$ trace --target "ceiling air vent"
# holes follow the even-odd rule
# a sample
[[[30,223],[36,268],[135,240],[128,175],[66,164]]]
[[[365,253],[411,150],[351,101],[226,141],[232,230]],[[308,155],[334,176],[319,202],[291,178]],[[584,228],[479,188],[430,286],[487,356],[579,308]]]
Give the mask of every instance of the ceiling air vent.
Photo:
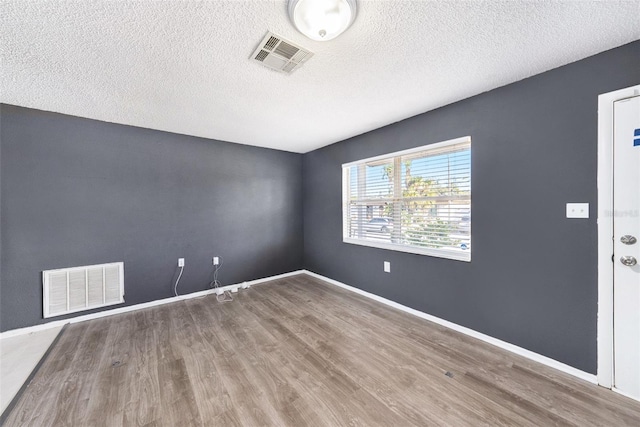
[[[313,56],[313,53],[287,40],[270,32],[269,31],[252,55],[251,59],[267,67],[277,71],[289,74],[298,68],[306,61]]]

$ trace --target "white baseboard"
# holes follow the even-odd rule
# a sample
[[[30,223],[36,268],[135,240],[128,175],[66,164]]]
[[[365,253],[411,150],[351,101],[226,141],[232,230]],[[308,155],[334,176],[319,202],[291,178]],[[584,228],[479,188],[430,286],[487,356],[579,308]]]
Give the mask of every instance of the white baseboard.
[[[615,386],[611,388],[611,390],[618,394],[619,394],[633,400],[638,401],[640,402],[640,400],[637,396],[633,396],[629,394],[618,389]]]
[[[64,325],[68,323],[76,323],[138,310],[188,299],[196,298],[216,293],[215,288],[202,291],[148,302],[98,312],[50,322],[33,326],[11,330],[0,333],[0,339],[23,335]],[[291,272],[259,279],[249,281],[237,284],[228,285],[217,289],[224,291],[228,291],[235,292],[242,288],[243,283],[247,283],[248,287],[270,281],[301,274],[305,271],[299,270]]]
[[[597,380],[596,376],[545,356],[476,331],[471,329],[403,305],[379,296],[312,272],[304,270],[302,272],[316,278],[331,284],[353,292],[416,316],[449,328],[527,358],[597,385]]]
[[[478,339],[506,350],[592,383],[597,384],[596,376],[534,352],[454,323],[403,305],[393,301],[312,272],[307,270],[296,271],[245,282],[250,286],[296,275],[305,274],[387,305]],[[26,334],[64,325],[68,323],[76,323],[138,310],[188,299],[196,298],[215,293],[215,288],[206,290],[168,298],[99,312],[51,322],[34,326],[7,331],[0,333],[0,339]],[[224,291],[236,291],[241,288],[243,283],[228,285],[218,289]]]

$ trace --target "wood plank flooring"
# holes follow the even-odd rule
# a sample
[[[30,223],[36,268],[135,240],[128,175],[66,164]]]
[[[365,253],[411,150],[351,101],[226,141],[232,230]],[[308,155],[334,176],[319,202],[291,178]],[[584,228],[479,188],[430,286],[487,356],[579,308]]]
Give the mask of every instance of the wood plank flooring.
[[[306,276],[300,275],[260,285],[234,295],[234,302],[218,304],[214,295],[110,317],[69,325],[7,419],[6,426],[434,426],[538,426],[557,425],[580,426],[640,426],[640,403],[440,326]]]
[[[61,326],[30,333],[25,335],[21,335],[5,338],[0,338],[0,415],[8,407],[14,397],[19,391],[51,344],[56,338],[63,326]]]

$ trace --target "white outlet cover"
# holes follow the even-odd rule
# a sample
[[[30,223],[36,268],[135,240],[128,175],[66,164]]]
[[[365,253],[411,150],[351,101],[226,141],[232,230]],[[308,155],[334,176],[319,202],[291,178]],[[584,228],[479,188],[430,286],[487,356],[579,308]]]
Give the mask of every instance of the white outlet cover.
[[[390,273],[390,262],[386,261],[384,261],[384,272]]]
[[[589,203],[566,203],[566,218],[589,218]]]

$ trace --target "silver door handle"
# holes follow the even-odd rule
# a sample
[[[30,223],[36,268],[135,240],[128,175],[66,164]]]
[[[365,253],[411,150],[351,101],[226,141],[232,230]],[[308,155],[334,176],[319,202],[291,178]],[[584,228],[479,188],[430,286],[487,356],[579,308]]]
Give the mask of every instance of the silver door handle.
[[[631,256],[622,256],[620,259],[620,261],[623,265],[628,266],[635,266],[637,263],[637,261],[635,257]]]

